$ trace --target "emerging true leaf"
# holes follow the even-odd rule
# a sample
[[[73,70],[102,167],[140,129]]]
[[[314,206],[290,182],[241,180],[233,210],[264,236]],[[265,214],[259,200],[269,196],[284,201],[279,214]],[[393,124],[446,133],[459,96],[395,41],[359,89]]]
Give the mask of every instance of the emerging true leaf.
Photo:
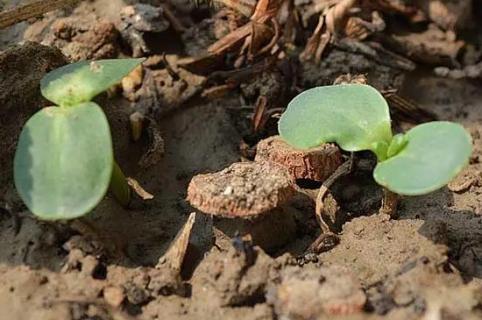
[[[293,99],[289,104],[279,123],[279,131],[282,138],[293,146],[304,149],[317,146],[327,142],[336,142],[343,150],[350,151],[371,150],[383,159],[387,154],[380,154],[380,150],[384,150],[385,153],[392,138],[389,110],[387,103],[380,93],[371,86],[356,84],[339,85],[318,87],[303,92]]]
[[[378,164],[374,172],[375,181],[396,193],[404,195],[419,195],[429,193],[442,187],[455,177],[468,163],[472,148],[471,137],[462,126],[451,122],[438,121],[420,125],[407,132],[405,136],[407,141],[406,146],[395,156]]]
[[[23,201],[32,212],[41,218],[50,220],[61,219],[72,219],[88,213],[102,198],[105,194],[109,185],[113,168],[113,150],[108,122],[101,108],[94,103],[90,102],[70,108],[49,107],[41,110],[31,117],[22,130],[14,160],[14,177],[16,187]]]
[[[389,158],[394,156],[400,152],[406,145],[408,141],[407,142],[407,137],[403,134],[399,133],[394,136],[388,148],[387,153],[387,158]]]
[[[48,73],[41,81],[41,92],[44,97],[60,106],[69,106],[89,101],[97,95],[118,83],[138,65],[144,60],[142,59],[113,59],[109,60],[89,61],[83,61],[67,65]]]

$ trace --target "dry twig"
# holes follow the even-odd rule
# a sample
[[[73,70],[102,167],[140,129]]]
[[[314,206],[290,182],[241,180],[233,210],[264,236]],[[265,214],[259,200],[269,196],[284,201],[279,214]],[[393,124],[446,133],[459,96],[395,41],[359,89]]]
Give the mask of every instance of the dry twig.
[[[40,0],[30,3],[11,9],[0,12],[0,29],[2,29],[23,21],[40,16],[48,12],[69,6],[71,6],[82,0]]]

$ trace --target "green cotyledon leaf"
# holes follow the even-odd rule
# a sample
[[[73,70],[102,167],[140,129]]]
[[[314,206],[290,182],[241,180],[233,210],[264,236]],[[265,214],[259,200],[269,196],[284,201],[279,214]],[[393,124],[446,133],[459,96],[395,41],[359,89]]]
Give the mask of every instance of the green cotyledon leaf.
[[[460,125],[453,122],[437,121],[423,124],[413,128],[405,134],[406,144],[398,154],[378,164],[374,172],[374,178],[379,184],[396,193],[404,195],[420,195],[432,192],[442,187],[452,180],[468,163],[472,150],[471,138],[467,131]]]
[[[335,142],[343,149],[347,151],[353,151],[370,150],[376,153],[378,157],[384,159],[386,151],[392,138],[391,124],[388,105],[382,95],[371,86],[358,84],[344,84],[338,85],[318,87],[305,91],[294,98],[289,104],[279,122],[279,133],[286,142],[297,148],[305,149],[317,146],[327,142]]]
[[[118,83],[145,59],[113,59],[93,61],[83,61],[70,64],[54,70],[45,75],[41,81],[41,92],[44,97],[60,106],[70,106],[89,101],[97,95]]]
[[[105,195],[110,182],[113,168],[113,149],[108,122],[101,108],[94,103],[90,102],[70,108],[49,107],[42,109],[29,119],[21,132],[14,160],[14,179],[16,188],[20,196],[29,209],[40,218],[48,220],[71,219],[79,217],[87,213],[96,206]]]

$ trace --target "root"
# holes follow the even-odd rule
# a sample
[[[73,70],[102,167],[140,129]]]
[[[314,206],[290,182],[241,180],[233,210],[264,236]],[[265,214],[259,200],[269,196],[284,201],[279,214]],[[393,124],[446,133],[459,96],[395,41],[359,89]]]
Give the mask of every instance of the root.
[[[337,169],[329,178],[325,180],[320,188],[315,201],[315,209],[316,217],[321,229],[321,233],[315,241],[310,246],[307,251],[309,252],[318,253],[330,250],[339,243],[339,238],[330,228],[323,218],[324,208],[323,201],[330,187],[340,178],[351,172],[353,170],[354,160],[354,154],[352,153],[349,159],[339,167]]]

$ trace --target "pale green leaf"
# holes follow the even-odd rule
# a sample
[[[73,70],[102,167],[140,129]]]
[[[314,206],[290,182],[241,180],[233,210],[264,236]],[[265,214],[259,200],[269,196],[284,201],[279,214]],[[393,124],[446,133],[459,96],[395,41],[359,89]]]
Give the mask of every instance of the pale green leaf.
[[[314,147],[327,142],[336,142],[343,150],[350,151],[371,150],[375,152],[388,149],[379,147],[383,145],[388,147],[392,137],[389,109],[387,103],[381,94],[371,86],[356,84],[339,85],[319,87],[307,90],[295,97],[289,104],[287,109],[279,121],[279,131],[282,138],[291,145],[303,149]],[[379,154],[382,159],[385,155]]]
[[[118,83],[137,66],[142,63],[143,59],[109,59],[111,60],[88,61],[82,61],[67,65],[49,72],[41,81],[41,92],[44,97],[60,106],[70,106],[89,101],[97,95]]]
[[[404,195],[419,195],[429,193],[442,187],[455,177],[468,163],[472,148],[471,137],[461,125],[449,122],[439,121],[419,125],[406,133],[406,146],[395,156],[378,164],[374,172],[375,179],[379,184],[396,193]]]
[[[14,161],[14,178],[16,187],[23,201],[33,213],[43,219],[53,220],[60,219],[72,219],[88,213],[104,196],[109,185],[113,168],[113,150],[108,122],[101,108],[94,103],[86,103],[70,108],[49,107],[41,110],[31,117],[24,127],[20,136]]]

